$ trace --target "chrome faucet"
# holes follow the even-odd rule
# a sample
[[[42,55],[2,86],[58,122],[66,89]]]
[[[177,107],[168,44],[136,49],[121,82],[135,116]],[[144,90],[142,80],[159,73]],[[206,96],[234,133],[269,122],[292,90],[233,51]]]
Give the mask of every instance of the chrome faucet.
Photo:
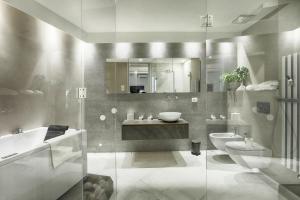
[[[236,136],[238,133],[238,128],[237,127],[233,127],[233,131]]]
[[[246,142],[248,138],[247,136],[248,136],[246,131],[243,135],[244,141]]]
[[[23,133],[23,130],[21,128],[17,128],[16,132],[14,133],[17,134]]]

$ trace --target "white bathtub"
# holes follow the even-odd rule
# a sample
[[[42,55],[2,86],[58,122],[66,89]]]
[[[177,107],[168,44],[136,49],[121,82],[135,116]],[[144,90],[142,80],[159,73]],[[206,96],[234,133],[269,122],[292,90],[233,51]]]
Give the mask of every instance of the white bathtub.
[[[68,160],[56,168],[53,168],[51,157],[50,146],[49,144],[43,142],[45,136],[47,131],[47,127],[42,127],[30,130],[20,134],[0,138],[0,200],[55,200],[67,191],[82,179],[84,173],[84,169],[82,163],[85,162],[84,156],[74,159]],[[65,133],[71,136],[82,138],[84,144],[86,140],[86,132],[81,130],[70,129]],[[85,156],[85,149],[83,148],[83,154]]]

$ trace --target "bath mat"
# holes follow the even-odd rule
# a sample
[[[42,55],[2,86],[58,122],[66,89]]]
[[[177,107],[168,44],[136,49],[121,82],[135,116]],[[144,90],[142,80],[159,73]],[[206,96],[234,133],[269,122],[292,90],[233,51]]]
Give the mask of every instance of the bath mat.
[[[124,163],[122,167],[125,168],[153,168],[172,167],[182,167],[186,166],[186,164],[182,156],[177,152],[133,152],[126,158]]]

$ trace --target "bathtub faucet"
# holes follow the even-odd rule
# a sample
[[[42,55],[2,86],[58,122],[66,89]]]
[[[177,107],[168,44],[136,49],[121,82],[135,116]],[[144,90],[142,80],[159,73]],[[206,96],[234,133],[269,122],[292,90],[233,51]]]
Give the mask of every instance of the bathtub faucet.
[[[16,133],[17,134],[23,133],[23,130],[21,128],[17,128]]]

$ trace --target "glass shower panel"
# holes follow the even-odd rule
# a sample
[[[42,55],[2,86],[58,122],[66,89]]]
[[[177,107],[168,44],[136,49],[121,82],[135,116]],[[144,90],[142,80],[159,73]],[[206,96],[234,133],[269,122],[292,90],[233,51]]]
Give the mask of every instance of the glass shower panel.
[[[117,192],[116,159],[116,152],[118,145],[116,142],[117,138],[115,125],[116,121],[117,113],[119,113],[119,109],[116,104],[115,95],[117,79],[117,71],[118,66],[112,62],[108,66],[107,61],[115,58],[115,54],[124,53],[124,49],[116,53],[114,44],[115,40],[115,13],[116,8],[114,0],[104,0],[98,1],[82,0],[82,23],[84,46],[83,61],[84,59],[84,82],[87,89],[87,98],[85,102],[85,127],[87,131],[87,171],[88,177],[91,177],[91,181],[95,181],[99,184],[95,189],[95,195],[98,195],[96,199],[116,199]],[[89,188],[84,192],[89,194]]]
[[[0,111],[1,130],[0,147],[0,173],[1,179],[0,183],[1,199],[6,200],[34,200],[47,199],[51,200],[82,199],[82,182],[84,175],[84,153],[85,147],[84,143],[85,133],[83,129],[83,100],[78,98],[78,88],[83,87],[82,46],[79,39],[80,25],[75,29],[79,32],[72,32],[66,28],[68,23],[66,18],[58,13],[62,10],[51,11],[58,7],[57,2],[49,1],[17,1],[9,0],[5,1],[0,0],[1,19],[0,44],[2,50],[0,54]],[[81,19],[81,2],[77,1],[73,3],[74,18]],[[67,7],[66,2],[59,1],[60,10]]]
[[[219,2],[208,1],[208,13],[214,15],[214,25],[208,29],[206,46],[207,70],[207,110],[208,114],[207,127],[210,143],[207,158],[207,199],[214,199],[222,195],[222,199],[297,199],[299,166],[298,105],[298,85],[297,80],[299,63],[298,62],[298,43],[299,13],[300,9],[298,1],[230,1],[224,0]],[[226,9],[229,4],[235,8]],[[216,80],[218,75],[220,81]]]
[[[118,112],[116,120],[117,170],[117,199],[205,199],[206,188],[206,155],[204,149],[206,149],[205,118],[205,45],[206,27],[200,27],[200,16],[206,16],[206,2],[199,0],[186,1],[182,0],[156,0],[152,1],[142,0],[123,0],[116,3],[116,58],[129,59],[128,74],[130,87],[127,92],[115,95],[118,107]],[[197,74],[201,74],[193,84],[183,78],[184,74],[180,68],[182,60],[195,63]],[[158,120],[159,113],[170,111],[182,113],[180,123],[185,124],[183,128],[178,127],[174,129],[177,123],[168,123]],[[201,156],[193,156],[190,151],[191,140],[201,141]],[[190,92],[191,88],[197,88],[197,90]],[[179,134],[179,129],[184,131]]]
[[[274,155],[277,159],[272,164],[266,172],[271,175],[274,171],[279,172],[280,175],[274,176],[276,182],[280,183],[280,191],[288,198],[299,198],[299,154],[299,122],[299,83],[298,79],[299,75],[299,44],[300,38],[299,34],[300,22],[299,17],[300,5],[298,1],[286,1],[278,17],[278,31],[277,35],[278,49],[278,63],[279,67],[278,78],[280,81],[280,86],[278,102],[278,115],[273,142]]]

